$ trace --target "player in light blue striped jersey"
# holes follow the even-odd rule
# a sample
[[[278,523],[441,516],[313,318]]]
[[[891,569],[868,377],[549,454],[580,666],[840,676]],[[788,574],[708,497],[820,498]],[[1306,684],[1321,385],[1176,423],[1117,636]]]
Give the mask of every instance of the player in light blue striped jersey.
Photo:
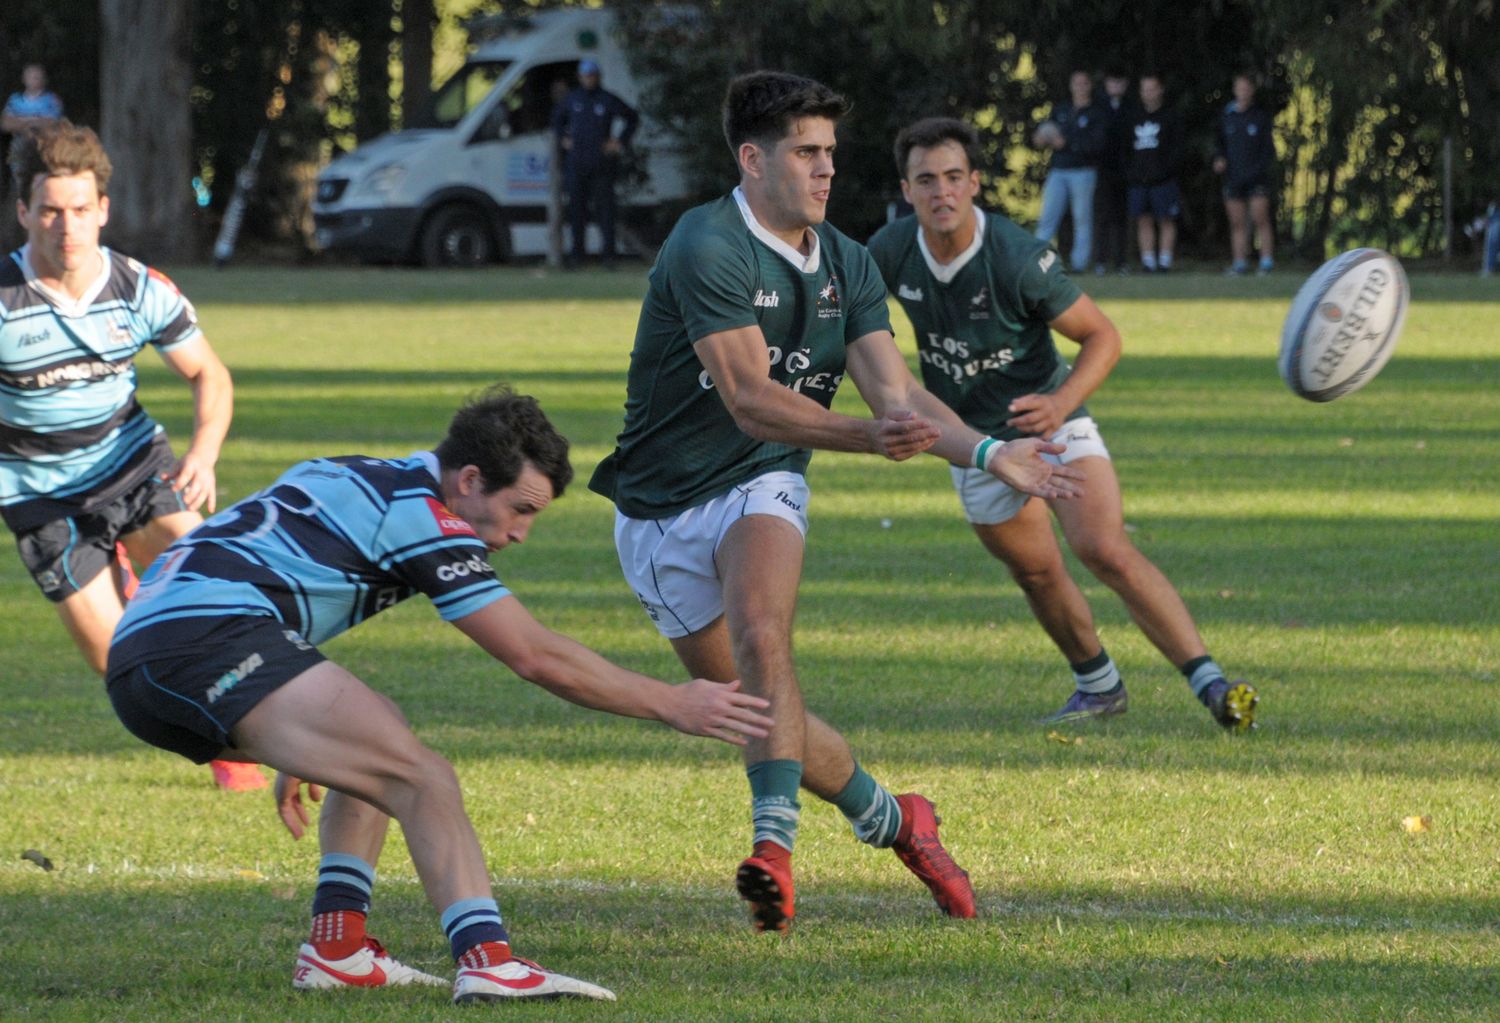
[[[196,509],[215,506],[215,464],[232,416],[232,380],[199,328],[193,307],[164,275],[99,244],[109,212],[110,161],[94,132],[60,120],[31,130],[13,154],[19,220],[27,232],[27,244],[0,262],[0,516],[15,535],[23,562],[93,669],[103,673],[110,638],[126,595],[118,550],[143,565],[202,521]],[[192,388],[195,427],[182,458],[175,458],[162,428],[137,402],[135,356],[149,345]],[[253,765],[215,763],[214,776],[224,788],[249,789],[267,785]]]
[[[426,594],[442,617],[519,675],[574,703],[622,715],[661,720],[684,732],[739,743],[768,734],[767,701],[741,693],[738,684],[697,680],[674,686],[619,668],[581,645],[540,625],[496,577],[486,556],[526,537],[535,518],[572,480],[566,445],[533,401],[500,388],[460,410],[438,448],[397,460],[354,456],[308,461],[293,467],[269,488],[230,507],[169,548],[147,571],[119,626],[110,654],[107,687],[116,711],[129,730],[151,744],[193,759],[248,757],[278,768],[279,811],[295,837],[306,826],[301,781],[330,788],[318,828],[322,857],[310,935],[292,970],[296,989],[448,983],[396,961],[364,930],[375,866],[391,817],[400,821],[419,876],[441,917],[458,970],[452,997],[459,1002],[566,995],[613,1000],[609,991],[514,958],[451,765],[418,741],[393,703],[320,653],[316,645],[419,592]]]

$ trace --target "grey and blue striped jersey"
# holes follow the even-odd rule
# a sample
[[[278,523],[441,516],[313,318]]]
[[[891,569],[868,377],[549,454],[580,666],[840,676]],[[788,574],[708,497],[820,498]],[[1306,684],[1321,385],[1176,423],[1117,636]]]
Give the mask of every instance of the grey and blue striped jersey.
[[[146,450],[161,428],[137,402],[134,358],[148,343],[163,352],[202,338],[193,308],[168,278],[132,259],[101,248],[104,264],[97,282],[77,302],[49,290],[36,281],[24,247],[0,262],[0,516],[16,532],[100,508],[142,481]]]
[[[148,569],[115,632],[110,661],[112,671],[169,649],[188,648],[224,616],[264,616],[276,619],[312,644],[321,643],[419,592],[428,596],[444,621],[462,618],[509,594],[487,561],[487,548],[470,526],[441,503],[436,456],[421,451],[403,460],[351,456],[312,460],[295,465],[267,489],[234,504],[170,546]]]

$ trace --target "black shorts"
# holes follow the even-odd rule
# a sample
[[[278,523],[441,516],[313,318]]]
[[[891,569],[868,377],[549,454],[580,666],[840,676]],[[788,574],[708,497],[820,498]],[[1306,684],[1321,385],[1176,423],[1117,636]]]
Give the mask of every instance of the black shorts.
[[[123,644],[112,645],[106,679],[108,694],[117,715],[131,733],[150,744],[202,764],[217,758],[225,748],[234,748],[229,733],[244,716],[271,693],[326,658],[297,632],[271,617],[231,616],[211,619],[195,618],[174,620],[133,633]]]
[[[1243,201],[1255,197],[1268,197],[1271,193],[1271,188],[1269,180],[1262,178],[1256,178],[1246,181],[1230,183],[1226,181],[1223,190],[1223,198],[1227,200],[1236,200]]]
[[[148,478],[106,505],[72,517],[54,520],[16,534],[16,542],[23,563],[44,595],[53,602],[62,602],[115,562],[115,544],[121,536],[137,531],[160,517],[188,510],[180,496],[163,477],[175,464],[171,450],[165,443],[152,447]]]

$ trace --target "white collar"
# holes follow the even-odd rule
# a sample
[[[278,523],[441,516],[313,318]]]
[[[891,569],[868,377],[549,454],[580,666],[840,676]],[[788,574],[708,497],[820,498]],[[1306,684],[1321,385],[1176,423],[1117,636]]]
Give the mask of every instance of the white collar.
[[[800,272],[810,274],[818,272],[820,261],[820,240],[817,232],[807,228],[812,239],[809,253],[805,256],[797,249],[789,245],[766,229],[757,221],[741,187],[737,186],[732,193],[746,226],[755,237],[785,259]]]
[[[71,318],[77,318],[86,315],[91,305],[105,287],[110,277],[111,257],[109,250],[102,247],[98,249],[101,259],[101,268],[98,276],[77,299],[44,284],[38,279],[36,271],[29,258],[29,243],[22,246],[17,255],[25,279],[29,285],[51,304],[59,315]]]
[[[928,247],[921,227],[917,227],[917,240],[921,253],[932,276],[941,284],[949,284],[982,248],[985,228],[985,213],[975,206],[976,228],[972,243],[949,264],[941,264],[935,259]]]

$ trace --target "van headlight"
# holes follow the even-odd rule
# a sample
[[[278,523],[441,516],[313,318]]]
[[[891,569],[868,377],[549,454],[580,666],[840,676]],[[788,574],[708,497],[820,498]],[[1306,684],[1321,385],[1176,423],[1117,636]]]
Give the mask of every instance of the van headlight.
[[[359,185],[358,191],[364,194],[386,199],[399,188],[406,176],[406,167],[400,163],[393,162],[382,165],[371,171]]]

